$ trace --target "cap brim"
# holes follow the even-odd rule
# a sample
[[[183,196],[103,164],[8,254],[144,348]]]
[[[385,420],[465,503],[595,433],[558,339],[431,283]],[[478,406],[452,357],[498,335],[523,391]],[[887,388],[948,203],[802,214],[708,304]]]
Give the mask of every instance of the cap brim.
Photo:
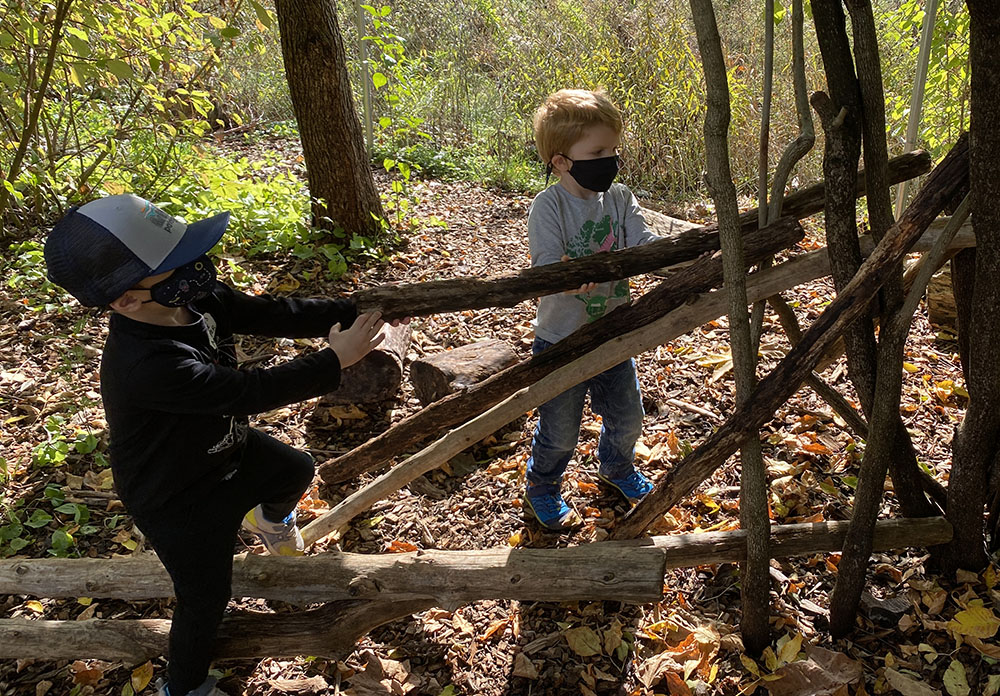
[[[157,268],[153,269],[154,275],[175,269],[205,254],[218,243],[227,228],[230,218],[230,212],[224,212],[210,218],[193,223],[187,226],[185,233],[181,240]]]

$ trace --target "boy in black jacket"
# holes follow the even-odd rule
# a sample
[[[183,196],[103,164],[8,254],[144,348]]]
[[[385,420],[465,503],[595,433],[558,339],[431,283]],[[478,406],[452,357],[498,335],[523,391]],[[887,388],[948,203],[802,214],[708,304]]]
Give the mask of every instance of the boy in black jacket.
[[[166,696],[221,694],[208,674],[217,629],[230,597],[233,550],[240,526],[258,534],[272,555],[302,554],[303,541],[295,522],[295,506],[314,478],[313,457],[248,426],[248,416],[327,393],[338,387],[342,368],[356,362],[382,341],[378,314],[358,315],[349,300],[291,299],[247,296],[216,280],[214,266],[206,255],[227,229],[228,212],[187,226],[135,195],[122,194],[93,201],[71,211],[55,225],[44,246],[49,278],[87,306],[108,306],[113,310],[101,365],[101,392],[110,432],[110,457],[117,493],[171,576],[177,600],[169,640],[168,682],[159,691]],[[238,370],[233,334],[293,337],[327,337],[330,346],[268,369]]]

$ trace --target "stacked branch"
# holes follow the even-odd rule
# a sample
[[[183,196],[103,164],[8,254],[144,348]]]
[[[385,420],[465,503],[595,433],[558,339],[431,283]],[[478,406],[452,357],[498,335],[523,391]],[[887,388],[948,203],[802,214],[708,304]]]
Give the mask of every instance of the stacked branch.
[[[658,601],[662,596],[665,569],[741,560],[745,555],[746,539],[743,530],[596,543],[560,549],[494,549],[482,551],[421,551],[407,554],[375,555],[330,553],[307,557],[237,557],[234,569],[233,596],[276,598],[301,603],[328,602],[318,608],[294,613],[234,612],[223,621],[216,646],[219,658],[288,657],[305,654],[341,658],[353,651],[356,640],[376,626],[435,606],[453,607],[483,599],[514,599],[533,601],[622,600],[632,602]],[[90,658],[138,663],[166,653],[169,620],[112,620],[60,621],[0,619],[0,659],[34,658],[52,660]],[[123,559],[19,559],[0,561],[0,594],[27,594],[42,597],[166,598],[173,590],[165,571],[151,553]],[[776,558],[830,552],[840,549],[848,523],[834,522],[773,526],[771,552]],[[947,543],[953,533],[949,524],[941,518],[881,521],[876,529],[875,548],[883,550]]]
[[[616,280],[684,262],[720,248],[717,225],[709,225],[685,231],[678,235],[642,246],[575,259],[565,262],[529,268],[518,273],[479,278],[458,278],[412,284],[386,285],[357,292],[352,295],[360,311],[380,311],[385,320],[491,307],[511,307],[522,301],[577,288],[584,283]],[[781,215],[802,219],[823,210],[825,186],[819,182],[784,199]],[[915,150],[890,161],[889,174],[893,184],[924,174],[930,167],[929,153]],[[755,208],[740,215],[740,227],[743,235],[757,229],[757,212]],[[863,170],[856,179],[855,196],[864,196],[866,179]]]
[[[739,446],[746,434],[757,430],[773,416],[774,411],[794,393],[810,373],[821,356],[846,329],[866,312],[871,300],[917,240],[947,204],[966,188],[968,180],[968,138],[963,135],[941,163],[934,170],[921,190],[899,220],[878,244],[851,281],[837,296],[775,369],[760,382],[746,404],[738,407],[730,418],[700,446],[659,481],[649,495],[626,515],[613,531],[614,538],[630,538],[640,534],[715,471]]]

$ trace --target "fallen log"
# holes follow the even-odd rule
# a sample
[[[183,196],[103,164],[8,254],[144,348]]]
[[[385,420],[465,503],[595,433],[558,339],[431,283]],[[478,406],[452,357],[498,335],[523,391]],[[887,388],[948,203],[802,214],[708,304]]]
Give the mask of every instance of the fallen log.
[[[257,556],[237,558],[233,596],[269,596],[280,588],[299,593],[302,585],[313,585],[317,590],[302,602],[342,596],[357,572],[367,573],[359,584],[369,592],[365,597],[342,599],[305,612],[273,614],[241,612],[228,615],[221,626],[217,648],[219,658],[312,655],[341,658],[353,650],[357,639],[379,624],[441,604],[439,583],[451,588],[443,604],[451,607],[486,598],[537,598],[525,588],[535,586],[546,601],[571,601],[579,598],[576,572],[583,570],[593,599],[657,601],[662,597],[664,569],[742,560],[745,553],[745,532],[733,531],[668,536],[554,549],[496,549],[485,551],[430,551],[396,555],[328,554],[298,558]],[[60,621],[0,619],[0,659],[36,658],[49,660],[91,658],[139,663],[166,653],[168,620],[112,620]],[[101,596],[158,598],[170,596],[170,583],[155,557],[142,556],[124,559],[19,559],[0,562],[0,593],[10,592],[12,583],[23,583],[10,594],[36,594],[27,588],[39,588],[38,596]],[[770,550],[775,558],[828,552],[840,549],[849,522],[774,525]],[[946,543],[951,538],[952,528],[942,517],[913,520],[883,520],[876,525],[875,548],[881,550]],[[631,578],[631,598],[620,597],[625,575]],[[555,579],[557,585],[546,589],[542,579]],[[86,577],[100,563],[98,579]]]
[[[341,379],[341,385],[338,389],[323,396],[321,402],[326,404],[369,403],[383,401],[395,397],[402,383],[403,367],[410,341],[411,331],[409,324],[401,324],[397,326],[386,324],[383,329],[386,338],[373,350],[358,362],[346,368]]]
[[[481,413],[507,397],[520,386],[534,382],[552,371],[637,326],[644,326],[679,306],[695,294],[717,287],[722,281],[722,266],[720,258],[704,258],[677,270],[666,280],[630,305],[619,308],[598,320],[586,325],[550,349],[502,371],[460,393],[453,394],[429,406],[343,456],[323,463],[319,468],[319,474],[326,483],[346,481],[389,462],[392,457],[444,429],[468,420],[472,413]],[[772,226],[749,233],[745,239],[747,265],[752,264],[794,244],[804,236],[801,227],[793,218],[782,218]]]
[[[968,185],[968,136],[964,133],[942,162],[933,170],[919,193],[862,265],[854,277],[828,306],[774,370],[761,381],[745,404],[738,407],[724,424],[657,482],[652,491],[620,521],[612,533],[613,538],[623,539],[638,536],[658,517],[670,509],[728,459],[748,433],[756,431],[773,416],[774,411],[796,391],[823,354],[854,320],[861,316],[883,283],[948,202]]]
[[[425,406],[458,391],[462,391],[492,375],[517,363],[518,356],[507,342],[495,339],[476,342],[426,356],[412,362],[409,369],[410,380],[417,398]]]
[[[402,420],[381,434],[338,458],[323,463],[318,471],[325,482],[334,483],[350,480],[360,474],[388,465],[394,457],[409,450],[417,444],[494,406],[526,383],[538,380],[580,354],[571,347],[561,348],[557,343],[554,348],[495,375],[463,392],[449,396]],[[748,291],[754,301],[761,299],[760,289],[771,288],[773,294],[829,274],[829,262],[824,249],[801,255],[777,268],[753,275],[749,280]],[[686,311],[658,327],[654,347],[721,316],[726,308],[710,298],[701,297],[686,306]],[[629,315],[618,314],[612,319],[603,319],[583,329],[588,338],[585,345],[593,348],[633,327],[655,320],[647,316],[626,321],[618,319]],[[640,297],[634,304],[662,301],[662,316],[683,302],[668,294],[668,286],[662,284],[646,295],[657,293],[650,301]],[[928,249],[944,227],[936,223],[914,246],[914,250]],[[682,288],[683,276],[674,274],[669,281],[679,296],[688,297],[698,291],[691,286]],[[960,233],[951,248],[965,248],[976,244],[970,229]],[[755,237],[749,234],[745,241],[749,262],[760,258],[764,250],[750,247]],[[711,263],[717,264],[715,279],[721,278],[721,265],[718,261],[700,260],[688,268],[696,275],[695,266],[702,268]],[[632,352],[621,350],[619,361],[648,348]],[[863,236],[862,249],[871,250],[870,240]],[[583,339],[570,337],[574,341]]]
[[[524,300],[573,289],[585,283],[610,281],[652,271],[696,258],[704,253],[719,250],[718,228],[715,224],[684,231],[676,236],[641,246],[523,270],[515,274],[496,275],[485,278],[464,277],[413,284],[385,285],[356,292],[352,296],[360,311],[380,311],[386,320],[489,307],[511,307]],[[804,218],[822,210],[824,203],[824,183],[819,183],[784,198],[782,217]],[[930,155],[924,151],[912,151],[889,162],[890,184],[898,183],[923,174],[930,169]],[[754,208],[740,215],[741,232],[745,235],[758,228],[757,212]],[[863,196],[865,188],[865,174],[863,170],[858,175],[856,195]]]

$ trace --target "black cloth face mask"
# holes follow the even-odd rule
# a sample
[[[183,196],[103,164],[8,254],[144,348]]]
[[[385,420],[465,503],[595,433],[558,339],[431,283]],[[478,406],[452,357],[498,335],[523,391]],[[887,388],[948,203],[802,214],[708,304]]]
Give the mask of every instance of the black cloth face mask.
[[[602,193],[608,191],[619,171],[619,155],[587,160],[573,160],[563,155],[573,164],[568,171],[578,184],[582,187],[589,190]]]
[[[209,258],[203,255],[184,265],[177,267],[169,277],[155,284],[149,288],[151,299],[142,303],[154,302],[169,307],[176,307],[185,306],[208,295],[214,286],[217,277],[215,267]]]

